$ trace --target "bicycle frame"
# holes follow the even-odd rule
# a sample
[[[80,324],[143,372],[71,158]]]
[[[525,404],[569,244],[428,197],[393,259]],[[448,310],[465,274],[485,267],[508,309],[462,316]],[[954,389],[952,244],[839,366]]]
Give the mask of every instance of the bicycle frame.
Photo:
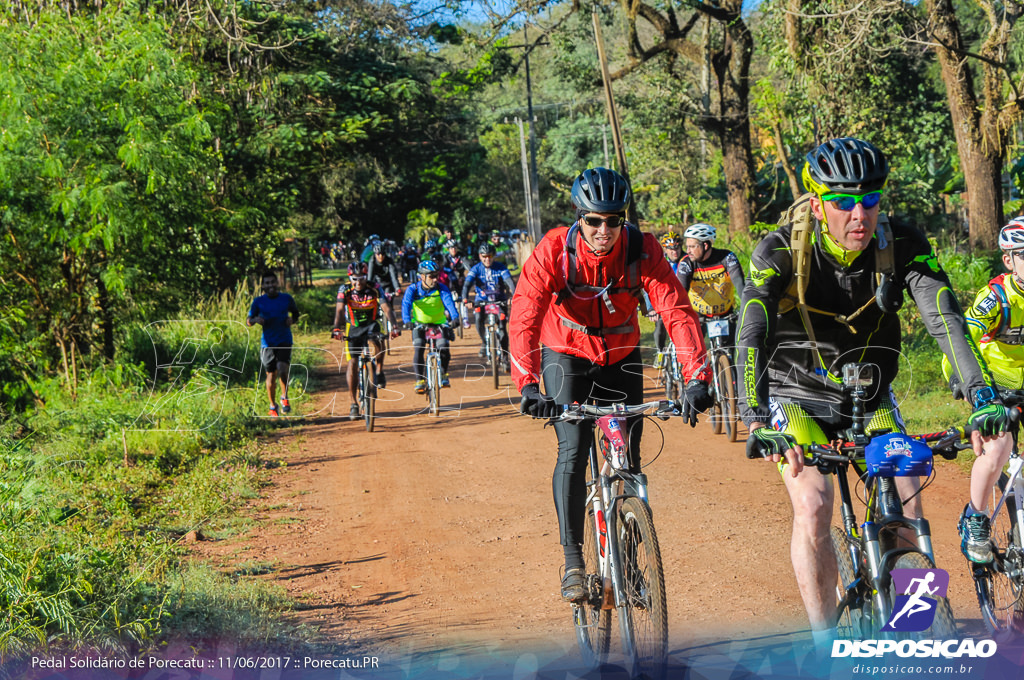
[[[437,341],[443,337],[443,332],[438,324],[424,324],[427,345],[424,356],[424,365],[427,385],[426,398],[433,414],[437,415],[440,409],[441,371],[441,361],[440,352],[437,347]]]
[[[625,593],[622,581],[622,567],[619,563],[619,551],[614,512],[609,512],[616,504],[629,497],[638,497],[647,505],[647,478],[645,474],[613,469],[607,460],[598,461],[597,443],[591,445],[588,453],[591,478],[587,483],[588,489],[587,504],[594,508],[596,537],[603,591],[602,609],[620,608],[625,606]]]
[[[902,556],[917,553],[921,558],[908,558],[907,563],[935,565],[929,522],[924,518],[906,517],[896,481],[901,476],[930,476],[932,469],[933,451],[927,447],[927,442],[939,442],[938,451],[948,439],[948,432],[917,436],[898,433],[868,435],[865,431],[865,392],[871,381],[863,378],[864,364],[849,364],[844,367],[844,383],[851,393],[853,425],[841,435],[841,441],[830,448],[816,445],[806,447],[816,465],[835,475],[840,493],[840,511],[849,559],[845,568],[839,563],[839,574],[852,569],[852,582],[843,583],[845,590],[837,605],[837,620],[848,614],[852,623],[866,598],[872,601],[871,629],[857,631],[862,635],[896,635],[880,631],[891,619],[893,603],[890,598],[891,570],[899,567]],[[851,466],[865,482],[865,520],[858,526],[847,474]],[[942,597],[942,621],[956,627],[946,599]],[[899,528],[914,530],[915,543],[900,542]],[[841,559],[839,547],[834,545],[837,561]],[[900,453],[890,462],[889,456],[895,451]]]
[[[616,405],[604,407],[571,405],[562,419],[588,422],[593,427],[594,439],[588,451],[587,510],[586,531],[591,533],[584,537],[584,559],[588,561],[585,587],[587,599],[573,604],[573,618],[580,647],[585,659],[596,665],[608,648],[612,609],[617,610],[622,648],[632,675],[653,664],[656,677],[665,662],[667,651],[667,619],[663,569],[647,498],[647,476],[641,472],[630,472],[627,416],[640,416],[650,408],[658,407],[657,416],[662,418],[679,414],[667,400],[635,406]],[[590,557],[587,547],[592,542]]]
[[[870,584],[879,621],[886,622],[891,615],[892,604],[889,600],[888,589],[891,580],[890,569],[900,555],[912,552],[921,552],[934,564],[934,553],[930,533],[930,524],[926,518],[915,519],[903,516],[903,503],[896,488],[895,477],[870,477],[866,483],[867,505],[864,521],[859,533],[847,473],[851,464],[861,477],[866,471],[857,461],[849,463],[840,463],[834,472],[840,492],[840,510],[845,533],[852,539],[848,544],[851,560],[858,576],[865,577]],[[914,530],[917,542],[916,546],[887,545],[882,539],[883,532],[893,532],[901,527]],[[839,613],[860,596],[858,578],[846,586],[847,592],[838,605]],[[860,559],[863,550],[865,560]]]

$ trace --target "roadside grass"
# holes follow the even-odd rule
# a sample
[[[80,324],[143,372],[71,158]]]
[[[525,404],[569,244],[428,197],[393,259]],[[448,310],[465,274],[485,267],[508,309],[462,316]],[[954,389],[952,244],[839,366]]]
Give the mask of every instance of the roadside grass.
[[[168,319],[132,325],[124,334],[117,361],[81,377],[74,393],[58,379],[32,386],[45,405],[0,419],[0,612],[0,662],[15,662],[34,654],[86,648],[127,655],[156,650],[171,640],[191,639],[198,650],[208,641],[231,639],[241,648],[257,646],[294,647],[309,635],[283,620],[291,605],[281,590],[259,580],[245,580],[190,561],[184,537],[223,538],[245,531],[252,521],[239,511],[257,495],[275,461],[268,459],[257,437],[271,426],[262,415],[266,392],[257,383],[259,335],[243,323],[253,294],[243,287]],[[327,303],[310,294],[310,319],[297,327],[296,346],[314,346],[326,324],[319,326]],[[313,375],[310,370],[293,404],[299,414]],[[306,357],[307,365],[314,365],[320,357]]]

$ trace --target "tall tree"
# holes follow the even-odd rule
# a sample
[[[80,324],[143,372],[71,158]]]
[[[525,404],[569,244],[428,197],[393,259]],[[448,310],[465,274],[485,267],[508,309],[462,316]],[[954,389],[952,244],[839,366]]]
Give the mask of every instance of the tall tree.
[[[967,187],[970,212],[970,240],[972,245],[993,250],[997,245],[998,232],[1004,221],[1002,198],[1002,174],[1006,159],[1006,150],[1013,124],[1024,114],[1024,65],[1012,62],[1009,57],[1010,38],[1016,23],[1024,11],[1024,3],[1009,0],[999,3],[983,0],[978,3],[984,12],[986,29],[977,51],[969,50],[953,0],[926,0],[929,31],[933,39],[932,46],[938,58]]]
[[[679,12],[671,2],[664,5],[632,0],[621,0],[629,26],[626,34],[628,63],[611,74],[615,80],[659,59],[681,58],[699,67],[709,63],[714,76],[712,80],[714,91],[697,120],[698,125],[717,138],[722,152],[731,232],[745,232],[754,219],[754,172],[749,118],[750,68],[754,47],[754,39],[742,13],[742,0],[723,0],[719,2],[692,2],[685,5],[687,11]],[[705,38],[699,30],[705,20],[714,28]]]

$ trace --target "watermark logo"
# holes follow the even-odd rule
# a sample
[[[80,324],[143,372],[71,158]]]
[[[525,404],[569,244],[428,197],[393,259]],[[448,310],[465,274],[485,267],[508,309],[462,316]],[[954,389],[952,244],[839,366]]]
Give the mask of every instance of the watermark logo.
[[[937,609],[938,598],[946,597],[949,583],[949,575],[944,569],[895,569],[891,571],[895,592],[899,593],[893,603],[891,618],[881,630],[888,632],[919,632],[928,629],[934,620]]]

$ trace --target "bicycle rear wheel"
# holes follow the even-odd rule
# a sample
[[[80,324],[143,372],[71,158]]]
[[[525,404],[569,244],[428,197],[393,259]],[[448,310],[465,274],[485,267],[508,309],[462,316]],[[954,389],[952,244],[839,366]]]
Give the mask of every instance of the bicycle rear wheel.
[[[905,639],[926,640],[946,640],[959,638],[955,619],[947,597],[937,597],[934,618],[930,626],[927,630],[903,633],[899,636]],[[922,553],[910,552],[899,556],[893,565],[891,570],[902,569],[935,569],[931,560]],[[890,583],[889,590],[890,600],[893,604],[894,613],[896,613],[897,596],[904,594],[898,592],[894,584]]]
[[[847,595],[847,586],[857,578],[858,573],[852,559],[849,547],[854,541],[841,527],[832,527],[830,531],[833,551],[838,565],[837,601],[841,606],[837,612],[837,636],[841,639],[864,639],[869,637],[870,612],[865,612],[863,595],[858,592],[850,593],[850,599],[843,605],[843,600]]]
[[[716,433],[724,431],[730,442],[735,442],[737,438],[737,412],[736,393],[731,362],[729,356],[724,352],[720,352],[716,358],[716,391],[720,417],[722,422]]]
[[[582,548],[585,567],[588,601],[573,605],[573,617],[578,646],[585,665],[596,669],[605,660],[610,646],[611,632],[611,609],[602,609],[603,593],[603,582],[600,569],[594,507],[589,505],[587,511],[584,528],[584,540]]]
[[[428,396],[430,413],[435,416],[439,415],[440,405],[441,379],[440,364],[436,355],[431,355],[428,360]]]
[[[1024,632],[1024,585],[1022,581],[1024,571],[1024,549],[1021,544],[1021,537],[1016,514],[1018,500],[1010,494],[997,515],[991,521],[991,539],[996,557],[991,565],[974,565],[973,570],[976,592],[985,626],[993,633],[1008,631]],[[994,508],[1002,496],[1008,480],[1007,474],[1003,472],[993,488],[989,506]]]
[[[616,528],[619,538],[619,549],[625,595],[625,606],[619,609],[623,649],[632,677],[660,678],[665,675],[667,658],[667,614],[665,584],[660,551],[649,507],[640,498],[628,497],[621,504]]]

